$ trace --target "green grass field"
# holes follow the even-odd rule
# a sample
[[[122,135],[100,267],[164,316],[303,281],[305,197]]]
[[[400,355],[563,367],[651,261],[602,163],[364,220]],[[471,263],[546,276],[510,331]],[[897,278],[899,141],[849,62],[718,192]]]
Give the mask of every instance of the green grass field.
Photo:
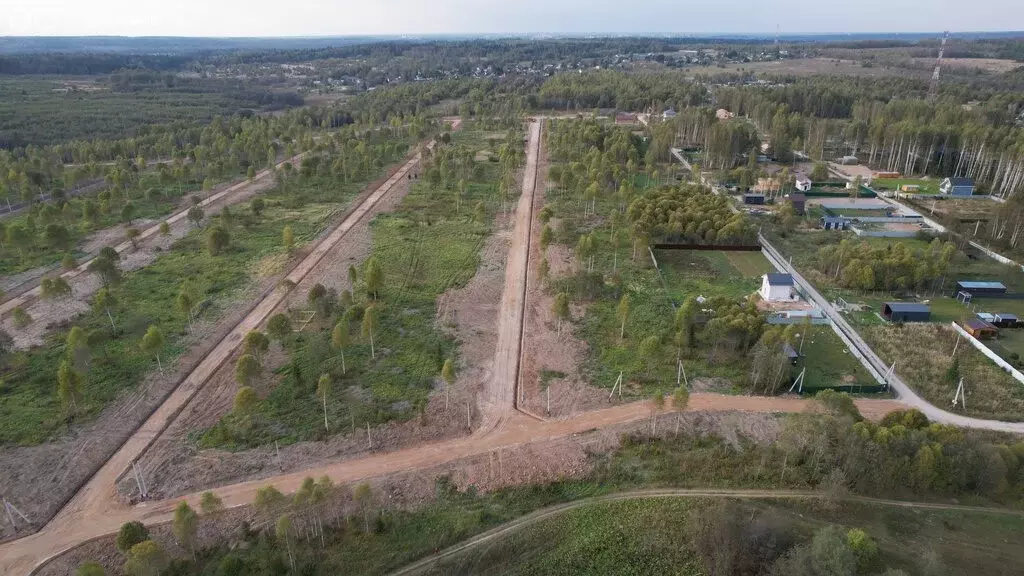
[[[804,384],[805,391],[834,387],[841,387],[845,390],[856,393],[858,387],[865,386],[871,388],[877,386],[877,382],[855,356],[850,352],[836,333],[826,324],[812,327],[800,350],[802,357],[799,361],[794,373],[806,366],[807,371]]]
[[[901,186],[908,185],[919,186],[919,189],[909,193],[920,194],[939,194],[939,188],[940,180],[936,179],[925,179],[903,178],[895,179],[881,178],[871,180],[871,187],[875,189],[888,190],[900,190]]]
[[[727,251],[725,255],[734,268],[745,277],[750,278],[760,278],[763,274],[774,272],[774,268],[760,252]]]

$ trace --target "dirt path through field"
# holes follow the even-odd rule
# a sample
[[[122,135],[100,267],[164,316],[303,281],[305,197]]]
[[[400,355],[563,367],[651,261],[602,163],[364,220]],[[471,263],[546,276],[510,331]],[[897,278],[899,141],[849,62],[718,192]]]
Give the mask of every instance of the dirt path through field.
[[[391,576],[396,576],[419,573],[441,561],[454,557],[472,548],[498,539],[547,519],[581,507],[602,503],[631,500],[659,498],[717,498],[770,500],[787,499],[822,499],[825,495],[819,491],[736,489],[659,489],[655,490],[637,490],[581,499],[548,507],[528,514],[471,538],[391,573]],[[1024,514],[1017,510],[924,502],[916,502],[853,496],[842,497],[842,501],[927,510],[942,510],[1016,516]]]
[[[642,401],[582,414],[570,419],[539,421],[523,414],[513,412],[503,418],[501,427],[488,433],[425,445],[250,482],[241,483],[213,490],[229,508],[251,504],[259,488],[272,484],[286,494],[296,491],[305,477],[330,476],[335,483],[346,484],[398,472],[423,469],[501,448],[542,441],[651,417],[652,402]],[[182,498],[198,509],[199,493],[180,498],[129,506],[118,504],[113,493],[113,477],[107,476],[102,483],[90,482],[91,489],[39,533],[0,546],[0,574],[26,574],[38,563],[89,539],[114,532],[126,521],[139,520],[148,524],[170,521],[175,507]],[[795,398],[774,398],[709,394],[693,394],[687,411],[725,411],[783,413],[806,411],[816,406],[812,401]],[[884,400],[857,400],[857,406],[865,416],[876,420],[887,412],[904,407],[899,402]]]

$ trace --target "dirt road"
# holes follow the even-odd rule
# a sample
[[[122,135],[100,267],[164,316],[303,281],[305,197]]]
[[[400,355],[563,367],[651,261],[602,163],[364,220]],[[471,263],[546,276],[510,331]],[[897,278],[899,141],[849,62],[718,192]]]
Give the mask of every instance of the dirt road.
[[[533,512],[469,539],[391,573],[391,576],[396,576],[420,573],[436,563],[456,556],[463,552],[503,537],[544,520],[584,506],[608,502],[660,498],[704,498],[763,499],[819,499],[824,496],[821,492],[781,490],[725,489],[661,489],[630,491],[583,499],[552,506]],[[1021,516],[1024,512],[1008,509],[904,501],[852,496],[843,498],[844,501],[907,508],[934,510],[945,510],[1003,515]]]
[[[253,179],[245,179],[200,201],[199,206],[205,210],[210,210],[235,203],[248,197],[250,191],[260,185],[272,175],[272,170],[264,169],[255,175]],[[37,278],[21,286],[8,290],[8,294],[19,294],[0,304],[0,317],[8,314],[17,307],[24,307],[39,298],[41,291],[39,284],[40,279]],[[60,275],[71,283],[81,274],[87,273],[88,265],[93,261],[94,257],[82,262],[75,268]],[[166,222],[172,227],[179,225],[187,225],[187,215],[190,207],[167,217]],[[143,243],[159,234],[160,222],[141,231],[136,243]],[[134,250],[132,242],[124,241],[113,247],[120,254]],[[294,164],[302,159],[304,152],[281,162],[274,168],[279,168],[289,162]]]
[[[514,411],[503,418],[501,427],[489,432],[339,463],[257,481],[241,483],[213,490],[224,502],[226,507],[246,506],[252,502],[258,489],[271,484],[286,494],[296,491],[305,477],[328,475],[337,483],[346,484],[398,472],[430,468],[441,464],[507,447],[571,435],[602,427],[648,418],[652,413],[652,403],[645,401],[622,405],[582,414],[571,419],[540,421]],[[38,533],[0,546],[0,574],[28,574],[36,564],[92,538],[114,532],[126,521],[139,520],[149,524],[169,521],[178,502],[183,499],[198,508],[200,494],[131,506],[120,505],[113,492],[113,474],[103,472],[111,468],[109,463],[66,509]],[[779,413],[802,412],[815,405],[810,401],[794,398],[774,398],[709,394],[693,394],[688,411],[726,411]],[[884,400],[858,400],[857,405],[865,416],[876,419],[889,411],[903,407],[901,403]],[[120,452],[112,462],[120,460]]]
[[[491,378],[481,398],[482,423],[476,434],[482,434],[501,426],[505,417],[514,411],[517,405],[517,385],[519,377],[524,325],[529,250],[533,217],[534,192],[537,182],[537,170],[541,133],[541,122],[531,122],[528,130],[527,157],[523,175],[522,190],[515,217],[515,223],[506,268],[505,282],[499,315],[498,343]]]
[[[652,415],[651,402],[637,402],[585,413],[571,419],[542,421],[515,410],[516,385],[521,354],[529,242],[541,125],[530,123],[526,169],[506,271],[506,283],[503,294],[495,366],[485,392],[483,423],[472,436],[439,442],[214,489],[228,508],[251,504],[257,490],[271,483],[286,494],[295,491],[305,477],[329,475],[336,483],[345,484],[404,471],[420,470],[502,448],[563,437],[597,428],[639,420]],[[118,475],[137,457],[237,347],[245,333],[259,326],[288,293],[280,288],[265,298],[198,367],[122,448],[48,525],[36,534],[0,546],[0,574],[29,574],[34,566],[89,539],[115,532],[122,523],[133,519],[155,524],[170,520],[175,506],[183,499],[198,507],[199,494],[130,506],[122,505],[116,497],[114,483]],[[700,411],[733,411],[770,413],[803,412],[815,404],[801,399],[693,394],[688,410]],[[415,164],[413,159],[400,170],[309,254],[287,277],[297,284],[341,240],[347,230],[368,211],[363,207],[376,201]],[[886,400],[858,400],[857,406],[866,417],[875,419],[903,405]]]

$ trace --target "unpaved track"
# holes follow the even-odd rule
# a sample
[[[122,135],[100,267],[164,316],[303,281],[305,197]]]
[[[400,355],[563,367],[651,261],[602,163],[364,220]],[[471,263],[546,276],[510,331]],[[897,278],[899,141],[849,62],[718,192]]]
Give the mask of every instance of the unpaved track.
[[[304,478],[328,475],[337,483],[346,484],[399,472],[427,469],[464,458],[488,453],[496,449],[577,434],[597,428],[649,418],[652,413],[652,403],[646,400],[582,414],[571,419],[539,421],[514,411],[504,418],[501,427],[488,433],[435,443],[234,485],[213,490],[228,507],[246,506],[252,502],[258,489],[272,484],[286,494],[298,490]],[[82,498],[78,498],[38,533],[0,546],[0,574],[28,574],[38,563],[92,538],[113,533],[125,522],[136,519],[151,524],[172,520],[174,507],[183,499],[198,508],[200,494],[125,507],[116,500],[113,484],[114,473],[107,475],[101,483],[91,481]],[[816,405],[812,401],[794,398],[775,398],[705,394],[693,394],[688,410],[783,413],[808,411]],[[876,419],[888,412],[905,406],[897,402],[884,400],[857,400],[857,406],[865,416]]]
[[[255,175],[252,180],[246,179],[208,197],[199,203],[200,207],[206,209],[229,205],[246,198],[249,191],[259,185],[272,174],[271,170],[265,169]],[[41,293],[39,277],[25,284],[33,287],[21,286],[8,291],[19,295],[0,304],[0,317],[7,314],[17,307],[23,307],[39,298]],[[80,275],[87,272],[88,266],[95,258],[90,258],[81,263],[75,268],[60,275],[70,283]],[[142,230],[137,242],[142,243],[159,234],[160,222]],[[189,207],[166,218],[166,222],[173,227],[187,218]],[[131,242],[125,241],[113,247],[120,254],[134,250]],[[279,163],[275,168],[279,168],[289,162],[294,163],[300,160],[305,153],[301,153]]]
[[[526,165],[524,169],[521,195],[517,208],[513,233],[506,268],[505,282],[500,308],[497,348],[491,378],[481,398],[482,422],[476,433],[483,434],[500,427],[508,414],[513,413],[517,405],[517,393],[523,337],[530,238],[533,219],[533,203],[536,184],[541,130],[541,121],[529,123]]]
[[[528,251],[541,128],[540,122],[530,123],[527,161],[506,272],[494,369],[481,403],[482,423],[472,436],[439,442],[214,489],[227,507],[250,505],[258,489],[271,483],[284,493],[294,492],[306,477],[330,476],[335,482],[344,484],[404,471],[423,470],[471,456],[485,454],[496,449],[566,436],[649,417],[652,413],[651,402],[638,402],[586,413],[570,419],[543,421],[516,411],[516,385],[521,357]],[[199,494],[130,506],[119,503],[113,486],[118,475],[136,458],[236,348],[246,332],[257,327],[287,295],[287,290],[278,289],[260,303],[198,367],[124,446],[52,521],[36,534],[0,546],[0,574],[28,574],[38,564],[85,541],[114,532],[129,519],[159,524],[170,520],[175,506],[183,499],[198,508]],[[689,410],[781,413],[806,411],[815,404],[801,399],[693,394]],[[288,276],[296,285],[332,248],[352,225],[367,212],[367,204],[376,202],[397,179],[404,178],[417,159],[405,165],[319,245]],[[875,419],[904,405],[887,400],[859,400],[856,405],[866,417]]]
[[[659,489],[630,491],[583,499],[556,505],[533,512],[462,542],[391,573],[391,576],[396,576],[419,573],[440,561],[454,557],[467,550],[506,536],[542,521],[580,507],[608,502],[662,498],[722,498],[767,500],[772,499],[821,499],[824,495],[820,492],[806,491],[738,489]],[[1024,512],[1017,510],[882,499],[866,497],[851,496],[843,497],[843,501],[907,508],[931,510],[945,510],[1002,515],[1023,516]]]

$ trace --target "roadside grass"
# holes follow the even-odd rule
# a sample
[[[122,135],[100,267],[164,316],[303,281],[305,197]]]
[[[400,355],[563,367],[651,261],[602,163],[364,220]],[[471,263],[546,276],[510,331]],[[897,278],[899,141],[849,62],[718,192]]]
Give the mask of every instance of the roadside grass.
[[[949,327],[930,323],[911,323],[913,324],[863,327],[860,332],[886,364],[896,363],[895,372],[909,385],[931,403],[949,409],[959,380],[948,373],[953,363],[952,353],[957,341],[956,333]],[[960,341],[956,354],[959,364],[959,374],[964,378],[967,396],[965,410],[958,406],[952,411],[974,417],[1013,421],[1024,421],[1024,384],[1017,381],[965,341]]]
[[[871,188],[886,190],[900,190],[901,186],[908,185],[919,186],[920,189],[909,193],[922,194],[939,194],[939,189],[940,179],[890,178],[879,178],[871,180]]]
[[[276,383],[259,405],[259,419],[246,431],[230,413],[200,437],[199,446],[239,450],[276,441],[287,444],[303,440],[322,439],[329,434],[420,416],[431,393],[441,383],[440,374],[445,359],[457,357],[458,345],[436,322],[437,298],[448,290],[461,287],[472,279],[480,262],[480,251],[491,233],[493,218],[502,205],[497,190],[498,164],[482,160],[479,178],[470,181],[457,213],[457,190],[432,186],[421,178],[393,212],[379,215],[371,223],[372,243],[371,257],[381,265],[384,280],[376,305],[379,327],[373,338],[376,358],[372,358],[369,338],[361,335],[362,313],[371,300],[359,282],[352,307],[346,310],[332,310],[330,321],[319,320],[286,343],[290,361],[273,376]],[[352,344],[345,348],[345,372],[340,355],[331,348],[331,332],[339,319],[347,324]],[[315,391],[320,374],[330,374],[333,390],[326,401],[330,430],[324,429],[322,404]],[[474,206],[480,201],[486,207],[482,221],[474,218]],[[360,265],[360,278],[364,277],[365,265]]]
[[[206,229],[220,221],[219,215],[181,239],[148,266],[124,275],[121,283],[111,289],[118,301],[112,312],[117,327],[112,328],[104,311],[89,311],[70,323],[91,332],[95,338],[85,379],[83,398],[76,410],[75,423],[89,419],[119,395],[134,388],[156,365],[155,359],[140,352],[139,341],[150,324],[159,327],[166,341],[160,357],[165,366],[185,351],[189,339],[187,315],[174,305],[183,282],[192,280],[202,297],[196,309],[203,318],[213,322],[257,273],[256,264],[268,256],[284,253],[281,236],[284,225],[291,226],[298,244],[313,240],[326,226],[334,211],[342,209],[357,195],[366,182],[352,182],[342,185],[312,176],[303,186],[289,188],[287,194],[275,189],[263,195],[267,207],[248,229],[236,222],[230,229],[231,247],[218,256],[211,256],[205,246]],[[66,352],[65,339],[70,326],[48,333],[46,345],[12,354],[4,371],[0,399],[0,444],[39,444],[68,425],[57,397],[57,370]]]

